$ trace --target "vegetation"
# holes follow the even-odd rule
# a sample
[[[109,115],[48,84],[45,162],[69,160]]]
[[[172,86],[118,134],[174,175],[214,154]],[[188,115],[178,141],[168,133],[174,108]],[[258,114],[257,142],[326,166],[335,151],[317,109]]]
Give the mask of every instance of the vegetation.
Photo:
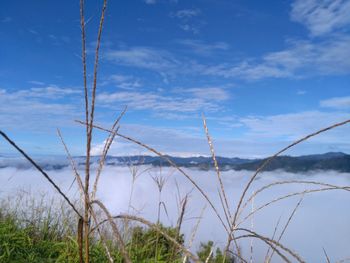
[[[16,204],[18,205],[30,202],[32,205],[29,209],[33,209],[37,212],[33,213],[22,206],[10,206],[8,202],[3,202],[0,208],[0,262],[16,262],[20,263],[35,262],[79,262],[79,248],[76,239],[76,233],[72,224],[76,219],[72,210],[63,217],[57,215],[64,209],[70,209],[62,202],[60,208],[45,205],[42,201],[38,202],[31,197],[22,195],[21,201]],[[153,229],[143,227],[135,225],[127,229],[127,233],[125,233],[126,248],[133,262],[183,262],[183,253],[164,237],[160,235]],[[92,237],[90,251],[90,262],[108,262],[103,243],[97,238]],[[107,242],[114,262],[124,262],[116,243],[109,239]],[[177,228],[167,227],[159,224],[160,228],[169,235],[177,240],[180,244],[184,244],[184,236],[178,233]],[[203,245],[197,255],[201,258],[207,258],[213,246],[213,242],[208,242],[210,247]],[[215,259],[207,262],[217,262],[222,257],[222,253],[218,249]]]
[[[350,120],[340,122],[308,135],[292,143],[257,165],[255,171],[243,188],[236,207],[232,208],[233,201],[226,196],[225,186],[222,181],[219,164],[204,116],[203,123],[212,160],[211,166],[215,169],[220,200],[219,205],[182,169],[166,155],[136,140],[118,132],[119,121],[125,112],[124,110],[109,129],[95,125],[95,107],[100,43],[108,0],[104,0],[97,34],[91,88],[88,88],[84,7],[84,1],[80,0],[80,8],[82,36],[82,60],[85,104],[84,108],[85,119],[76,121],[84,126],[86,133],[86,153],[84,174],[80,174],[61,133],[58,132],[71,164],[80,194],[80,199],[76,202],[70,199],[41,167],[1,130],[0,135],[18,151],[44,176],[64,201],[64,208],[55,210],[52,205],[45,200],[37,205],[24,205],[25,210],[17,210],[18,205],[2,206],[0,212],[0,262],[121,262],[125,263],[136,262],[233,262],[232,254],[242,262],[248,262],[241,253],[238,242],[243,239],[256,239],[267,245],[268,249],[265,262],[270,262],[273,255],[285,262],[305,262],[299,255],[279,242],[301,201],[296,206],[278,238],[262,236],[251,229],[242,227],[243,223],[250,219],[256,212],[279,200],[298,195],[303,196],[314,191],[339,190],[350,191],[349,187],[336,186],[317,182],[287,181],[283,184],[300,183],[319,187],[318,189],[295,193],[288,193],[257,208],[247,214],[247,209],[259,193],[282,183],[278,182],[266,185],[249,196],[249,191],[258,174],[288,149],[314,136],[350,122]],[[184,246],[184,238],[180,233],[180,228],[187,202],[185,198],[179,202],[181,210],[176,228],[161,226],[159,219],[155,224],[132,214],[112,216],[103,203],[96,198],[97,194],[99,179],[104,166],[110,146],[116,136],[140,146],[160,157],[187,179],[195,191],[199,192],[217,218],[216,224],[220,224],[227,234],[227,242],[222,250],[215,249],[212,242],[203,243],[196,256],[188,247]],[[94,182],[92,181],[91,152],[93,134],[98,128],[107,134],[103,151],[100,157]],[[165,206],[161,199],[163,180],[155,180],[159,188],[158,216],[161,207]],[[194,234],[190,239],[192,244]]]

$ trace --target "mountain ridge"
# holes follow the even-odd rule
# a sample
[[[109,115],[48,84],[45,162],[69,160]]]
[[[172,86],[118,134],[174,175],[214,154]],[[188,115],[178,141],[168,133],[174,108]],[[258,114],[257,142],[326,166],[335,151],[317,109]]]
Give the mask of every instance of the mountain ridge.
[[[295,173],[317,170],[332,170],[340,172],[350,172],[350,155],[340,152],[329,152],[322,154],[317,154],[297,156],[290,156],[286,155],[275,157],[264,169],[264,171],[282,170]],[[141,165],[164,166],[171,166],[164,158],[158,156],[142,155],[135,155],[133,156],[107,156],[105,162],[106,166]],[[269,158],[259,158],[253,159],[233,157],[227,157],[217,156],[216,159],[221,170],[255,170],[264,162]],[[180,167],[195,168],[206,170],[214,169],[214,163],[211,157],[200,156],[190,157],[185,157],[165,156],[171,159],[174,163]],[[38,161],[42,168],[48,170],[58,170],[68,167],[69,163],[65,157],[42,159]],[[23,159],[7,158],[2,156],[0,159],[0,168],[13,167],[20,169],[28,169],[32,166]],[[74,159],[79,167],[85,165],[85,156],[76,156]],[[91,165],[98,164],[100,156],[92,156],[91,161]]]

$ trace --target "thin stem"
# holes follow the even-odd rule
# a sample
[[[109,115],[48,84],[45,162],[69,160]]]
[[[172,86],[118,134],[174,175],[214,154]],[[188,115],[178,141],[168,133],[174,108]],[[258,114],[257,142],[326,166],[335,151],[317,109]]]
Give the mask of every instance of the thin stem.
[[[72,208],[79,217],[83,217],[82,216],[73,204],[65,194],[63,193],[59,187],[50,177],[37,163],[18,146],[17,146],[15,142],[10,139],[5,133],[0,130],[0,135],[8,142],[19,152],[39,171],[49,182],[58,192],[67,202]]]
[[[177,170],[188,179],[201,194],[206,200],[211,207],[223,226],[226,231],[228,234],[230,233],[222,218],[218,212],[214,205],[206,194],[190,176],[182,169],[175,164],[168,156],[163,154],[156,150],[143,143],[132,138],[121,134],[120,133],[116,133],[116,135],[126,140],[134,143],[154,153],[165,160],[173,167]],[[93,127],[111,133],[115,132],[102,127],[94,124]],[[75,122],[85,125],[87,124],[82,121],[78,120]]]

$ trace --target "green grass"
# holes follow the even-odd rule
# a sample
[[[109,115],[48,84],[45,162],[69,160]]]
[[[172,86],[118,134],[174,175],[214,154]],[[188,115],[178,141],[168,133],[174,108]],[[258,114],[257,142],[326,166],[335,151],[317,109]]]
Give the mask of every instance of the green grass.
[[[55,221],[58,211],[53,208],[48,212],[44,204],[32,202],[37,206],[28,207],[27,209],[34,209],[36,213],[32,211],[23,211],[24,207],[19,209],[15,206],[10,206],[2,204],[0,208],[0,262],[29,262],[79,262],[78,254],[78,247],[76,233],[72,231],[72,227],[77,221],[74,217],[56,220]],[[155,230],[134,225],[128,227],[125,234],[126,246],[132,262],[182,262],[183,254],[161,235],[157,234]],[[99,239],[92,237],[90,242],[91,246],[90,251],[90,256],[91,262],[108,262],[104,246]],[[112,238],[108,238],[108,232],[106,228],[106,233],[107,243],[110,249],[114,262],[124,262],[122,257],[116,244]],[[184,236],[177,233],[175,228],[159,225],[159,227],[169,235],[177,240],[180,244],[184,244]],[[39,207],[36,205],[43,205],[43,207]]]

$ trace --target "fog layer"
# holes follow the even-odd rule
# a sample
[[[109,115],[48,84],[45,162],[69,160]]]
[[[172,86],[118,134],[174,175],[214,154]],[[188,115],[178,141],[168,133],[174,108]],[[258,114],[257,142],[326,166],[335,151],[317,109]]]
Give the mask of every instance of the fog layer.
[[[136,179],[133,184],[132,170],[128,167],[117,167],[107,166],[102,174],[97,194],[97,198],[104,202],[113,214],[124,213],[132,213],[146,218],[154,222],[157,220],[159,195],[158,188],[153,178],[159,177],[165,179],[165,185],[161,192],[160,199],[166,204],[166,210],[161,208],[161,220],[164,224],[175,226],[179,213],[178,200],[189,192],[190,196],[182,229],[187,241],[206,201],[196,188],[183,175],[171,168],[164,168],[145,166],[134,167],[134,174]],[[349,256],[350,246],[350,213],[348,206],[350,199],[350,192],[342,190],[331,190],[315,193],[305,194],[301,203],[283,237],[281,243],[296,252],[308,262],[319,262],[324,261],[323,247],[333,262]],[[266,207],[247,220],[241,225],[267,237],[271,237],[275,227],[280,217],[280,222],[276,236],[278,237],[289,217],[302,195],[297,195]],[[5,197],[19,190],[30,190],[34,193],[45,192],[49,195],[55,195],[55,190],[39,173],[32,169],[2,168],[0,172],[0,197]],[[330,172],[315,172],[304,174],[292,174],[281,171],[261,173],[246,195],[249,196],[256,190],[263,186],[276,181],[297,180],[318,181],[335,185],[346,186],[350,185],[350,174]],[[197,249],[200,242],[213,240],[218,247],[223,247],[227,239],[224,229],[210,206],[207,205],[196,236],[193,251]],[[240,219],[268,201],[286,194],[303,191],[307,189],[317,189],[321,186],[302,184],[285,184],[270,188],[258,194],[246,208]],[[222,173],[223,182],[229,202],[231,212],[235,210],[239,198],[252,173],[247,171],[227,171]],[[195,169],[183,169],[205,191],[223,218],[224,216],[218,194],[219,185],[214,171],[203,171]],[[51,170],[50,175],[71,198],[79,199],[79,193],[76,186],[70,187],[74,178],[71,169]],[[254,261],[261,263],[268,247],[257,239],[253,241]],[[249,259],[250,247],[250,240],[246,240],[240,243],[245,257]],[[274,262],[280,262],[278,255],[274,255]]]

